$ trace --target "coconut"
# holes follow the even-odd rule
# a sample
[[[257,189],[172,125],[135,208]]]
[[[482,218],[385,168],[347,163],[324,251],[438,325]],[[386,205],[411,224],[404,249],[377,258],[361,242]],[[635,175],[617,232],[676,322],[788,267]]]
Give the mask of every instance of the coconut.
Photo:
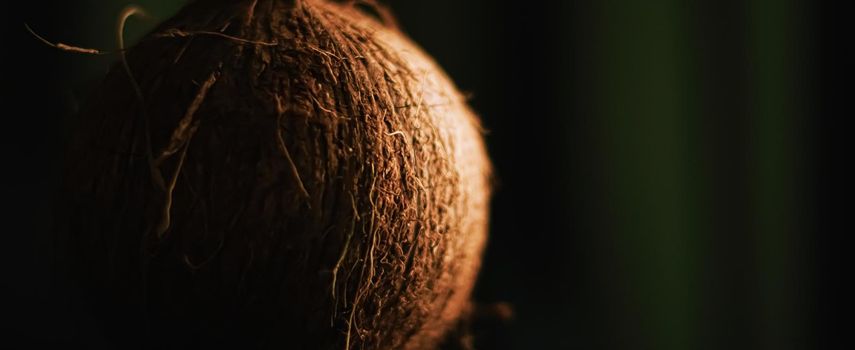
[[[103,321],[105,335],[121,346],[168,347],[230,346],[299,349],[434,349],[467,309],[487,233],[490,168],[477,118],[444,72],[390,22],[354,4],[311,0],[196,0],[125,52],[127,66],[117,63],[84,105],[68,151],[60,226],[69,247],[72,270],[87,289],[97,318]]]

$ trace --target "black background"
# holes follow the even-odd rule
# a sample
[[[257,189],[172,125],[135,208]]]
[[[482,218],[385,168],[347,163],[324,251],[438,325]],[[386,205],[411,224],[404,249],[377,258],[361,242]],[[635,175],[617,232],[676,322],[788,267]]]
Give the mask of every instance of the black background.
[[[690,46],[678,61],[695,63],[700,113],[687,115],[702,125],[700,157],[687,166],[702,168],[713,179],[696,185],[714,194],[702,215],[711,218],[707,233],[685,232],[705,237],[695,272],[703,293],[688,305],[696,308],[689,338],[647,332],[645,308],[635,304],[646,297],[622,279],[633,272],[620,271],[624,259],[613,241],[621,238],[611,226],[616,208],[603,198],[612,187],[606,165],[610,152],[597,147],[605,134],[596,132],[597,102],[611,98],[603,95],[602,58],[596,54],[603,29],[632,32],[638,28],[609,16],[609,7],[590,0],[530,4],[445,0],[441,1],[390,1],[403,29],[436,58],[463,91],[471,94],[471,103],[489,130],[487,142],[501,182],[493,200],[491,237],[475,297],[481,303],[509,302],[516,314],[510,322],[483,328],[477,340],[480,349],[814,349],[827,342],[824,317],[840,307],[832,298],[827,281],[840,278],[833,270],[841,266],[831,260],[831,236],[848,231],[834,224],[845,207],[832,205],[842,192],[836,181],[838,164],[851,162],[851,156],[837,156],[828,151],[848,151],[832,116],[848,116],[827,104],[849,88],[830,89],[845,80],[831,62],[849,42],[834,39],[836,31],[824,28],[834,11],[802,1],[794,1],[800,46],[795,63],[781,80],[795,82],[800,107],[791,123],[799,136],[794,139],[793,172],[800,182],[786,189],[793,199],[797,226],[788,231],[797,249],[782,268],[793,269],[795,293],[782,292],[783,319],[757,314],[755,304],[779,296],[777,290],[758,287],[754,279],[768,272],[757,267],[758,238],[751,207],[750,160],[744,155],[753,145],[751,125],[743,121],[751,116],[750,65],[746,57],[753,44],[747,37],[752,20],[741,0],[678,2]],[[82,57],[49,49],[25,33],[22,22],[36,23],[44,35],[72,41],[86,21],[73,2],[31,2],[7,9],[4,34],[12,40],[1,45],[4,71],[3,160],[4,236],[0,245],[3,331],[29,343],[104,346],[96,328],[54,271],[54,246],[50,238],[51,198],[59,176],[57,169],[74,102],[69,77]],[[768,324],[791,324],[788,334],[767,329]],[[644,71],[644,62],[630,68]]]

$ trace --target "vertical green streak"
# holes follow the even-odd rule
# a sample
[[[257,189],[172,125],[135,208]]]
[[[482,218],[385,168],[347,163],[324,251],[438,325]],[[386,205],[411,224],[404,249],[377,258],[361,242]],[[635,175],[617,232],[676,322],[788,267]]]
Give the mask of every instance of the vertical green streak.
[[[796,326],[798,282],[800,266],[796,266],[794,257],[796,227],[798,223],[794,194],[798,179],[795,174],[797,157],[793,144],[799,143],[794,129],[795,111],[800,107],[796,90],[794,74],[797,31],[793,30],[793,1],[752,0],[750,4],[750,57],[753,86],[753,100],[751,124],[752,150],[752,176],[755,223],[755,229],[758,236],[758,303],[757,318],[760,344],[763,349],[795,349],[803,335],[798,333],[802,327]]]
[[[671,349],[695,349],[697,328],[695,310],[697,302],[693,248],[695,238],[692,231],[694,213],[689,164],[689,101],[686,60],[688,51],[679,3],[674,0],[659,1],[601,1],[598,21],[600,56],[597,110],[602,124],[600,132],[608,179],[606,187],[609,205],[614,211],[612,227],[618,264],[624,272],[624,288],[627,292],[625,304],[635,308],[617,312],[625,317],[625,324],[642,344],[627,344],[628,348]]]

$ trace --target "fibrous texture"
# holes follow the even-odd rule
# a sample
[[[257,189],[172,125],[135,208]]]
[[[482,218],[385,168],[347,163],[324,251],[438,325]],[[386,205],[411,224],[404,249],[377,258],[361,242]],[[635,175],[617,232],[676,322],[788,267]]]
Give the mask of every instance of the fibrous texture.
[[[80,276],[93,293],[99,316],[108,321],[107,333],[129,344],[190,346],[211,344],[304,349],[432,349],[466,309],[486,237],[490,170],[477,120],[457,90],[436,64],[399,32],[350,5],[320,1],[234,0],[197,0],[126,52],[130,77],[123,65],[116,65],[85,105],[67,159],[62,227]]]

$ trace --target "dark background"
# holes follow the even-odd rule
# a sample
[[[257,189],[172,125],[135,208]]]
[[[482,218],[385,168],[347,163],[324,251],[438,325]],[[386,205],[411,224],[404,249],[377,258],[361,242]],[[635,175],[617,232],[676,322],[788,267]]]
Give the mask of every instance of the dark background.
[[[831,135],[826,81],[843,79],[825,64],[831,48],[850,44],[830,39],[823,25],[829,11],[806,0],[680,1],[585,0],[506,4],[492,0],[388,1],[403,29],[441,64],[470,98],[489,132],[486,139],[501,182],[493,200],[491,236],[475,298],[485,304],[507,302],[515,308],[510,322],[487,324],[476,333],[479,349],[815,349],[829,342],[823,318],[839,305],[826,300],[830,268],[828,232],[842,232],[832,224],[832,201],[840,189],[831,183],[834,163],[849,159],[832,157],[827,149],[844,149]],[[114,48],[114,21],[126,1],[32,2],[8,9],[4,33],[13,39],[2,46],[4,74],[3,161],[6,232],[0,245],[3,331],[28,342],[103,347],[97,328],[54,272],[55,247],[49,236],[51,195],[59,178],[57,170],[72,111],[116,57],[81,56],[48,48],[25,33],[23,21],[50,39],[87,47]],[[181,1],[139,0],[155,18],[163,19],[176,10]],[[131,20],[129,37],[138,37],[156,22]]]

